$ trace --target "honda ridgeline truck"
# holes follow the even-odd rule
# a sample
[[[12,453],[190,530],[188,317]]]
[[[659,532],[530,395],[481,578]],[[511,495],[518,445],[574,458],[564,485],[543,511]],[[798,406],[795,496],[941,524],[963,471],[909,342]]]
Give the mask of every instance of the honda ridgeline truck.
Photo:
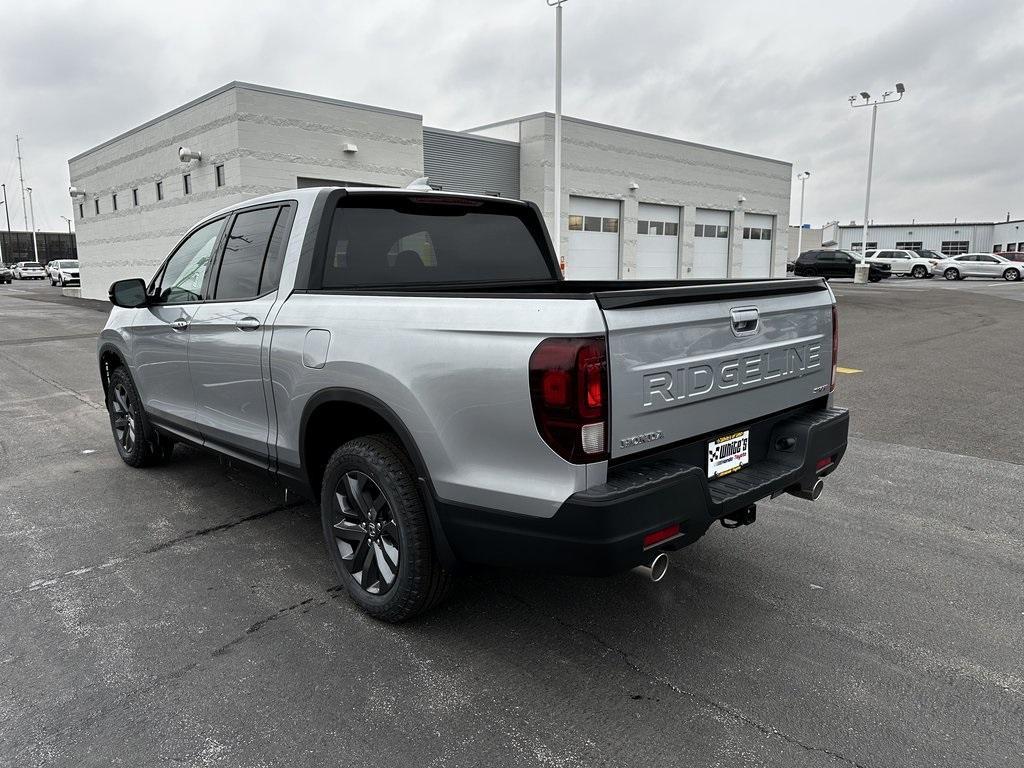
[[[813,500],[845,453],[848,413],[832,406],[837,348],[835,298],[821,278],[769,280],[564,281],[538,207],[508,199],[411,189],[319,188],[287,191],[238,204],[206,218],[185,235],[150,280],[119,280],[109,288],[113,309],[98,342],[99,366],[117,449],[125,463],[138,468],[168,459],[176,442],[202,446],[264,470],[319,503],[328,553],[351,598],[369,614],[391,622],[408,618],[438,603],[460,564],[485,564],[598,576],[645,565],[663,573],[667,553],[696,542],[717,519],[729,528],[754,521],[757,501],[786,492]]]

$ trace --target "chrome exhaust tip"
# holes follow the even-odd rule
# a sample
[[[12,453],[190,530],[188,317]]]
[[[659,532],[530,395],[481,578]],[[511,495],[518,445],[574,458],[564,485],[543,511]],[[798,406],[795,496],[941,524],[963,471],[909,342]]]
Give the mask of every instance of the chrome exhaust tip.
[[[804,499],[813,501],[819,499],[824,487],[824,481],[819,477],[811,486],[807,487],[794,486],[787,490],[790,494]]]
[[[658,552],[650,561],[647,565],[637,566],[634,571],[648,578],[651,582],[656,583],[660,581],[665,577],[668,566],[668,555],[663,552]]]

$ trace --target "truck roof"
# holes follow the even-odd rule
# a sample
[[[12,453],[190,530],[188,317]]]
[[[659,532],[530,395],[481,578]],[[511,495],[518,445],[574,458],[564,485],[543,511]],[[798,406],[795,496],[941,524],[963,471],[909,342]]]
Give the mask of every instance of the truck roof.
[[[514,198],[503,198],[487,195],[436,190],[425,190],[416,188],[355,186],[321,186],[285,190],[234,203],[204,217],[201,221],[217,218],[241,207],[293,200],[303,203],[312,203],[320,193],[326,190],[342,189],[351,194],[399,194],[423,196],[453,197],[484,200],[492,202],[498,200],[525,205],[524,201]]]

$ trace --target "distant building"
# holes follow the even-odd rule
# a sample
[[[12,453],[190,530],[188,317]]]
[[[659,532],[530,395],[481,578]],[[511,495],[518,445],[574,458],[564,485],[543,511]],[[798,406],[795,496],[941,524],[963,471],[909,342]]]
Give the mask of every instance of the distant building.
[[[78,259],[75,234],[66,232],[36,232],[36,246],[38,250],[38,260],[44,265],[53,259]],[[32,261],[36,260],[31,231],[0,231],[0,263],[11,264],[22,261]]]
[[[868,224],[867,249],[925,249],[949,255],[973,252],[983,252],[1024,251],[1024,219],[1001,222],[969,222],[881,224]],[[860,250],[864,239],[862,225],[852,224],[839,226],[839,247],[845,249]]]
[[[792,166],[787,162],[568,117],[563,118],[563,158],[562,219],[555,228],[553,188],[554,116],[543,112],[459,132],[423,126],[421,115],[251,84],[232,82],[69,159],[76,228],[83,253],[82,296],[103,299],[112,280],[136,276],[148,278],[193,223],[219,209],[259,195],[299,187],[329,185],[405,186],[418,177],[428,176],[433,187],[451,191],[517,197],[536,202],[559,240],[570,278],[785,277]],[[199,153],[199,159],[179,160],[181,145]]]

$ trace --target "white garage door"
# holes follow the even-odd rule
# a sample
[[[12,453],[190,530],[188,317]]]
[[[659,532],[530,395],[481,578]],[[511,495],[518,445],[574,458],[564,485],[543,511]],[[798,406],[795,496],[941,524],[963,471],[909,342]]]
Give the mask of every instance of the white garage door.
[[[697,208],[696,213],[693,272],[690,277],[699,278],[724,278],[728,276],[729,237],[731,212]]]
[[[617,279],[619,275],[619,239],[620,201],[571,196],[569,203],[569,229],[568,252],[565,258],[567,279],[578,280],[594,280]]]
[[[637,271],[635,276],[640,279],[673,279],[677,277],[678,250],[680,211],[679,207],[641,203],[639,207],[637,227]]]
[[[742,261],[739,276],[745,278],[768,278],[770,274],[773,245],[774,225],[774,216],[762,214],[746,214],[744,217]]]

